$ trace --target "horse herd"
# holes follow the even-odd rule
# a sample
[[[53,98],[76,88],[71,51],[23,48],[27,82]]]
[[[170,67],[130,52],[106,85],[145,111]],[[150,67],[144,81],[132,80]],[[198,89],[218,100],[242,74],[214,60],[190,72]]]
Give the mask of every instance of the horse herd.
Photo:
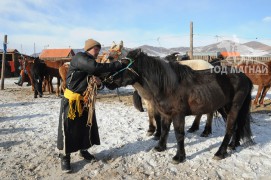
[[[58,96],[65,91],[66,83],[66,76],[69,66],[69,61],[71,60],[54,60],[56,61],[48,60],[42,60],[38,58],[33,59],[35,60],[29,59],[27,60],[26,69],[29,81],[30,81],[32,86],[32,90],[34,91],[34,98],[41,97],[43,96],[43,92],[45,91],[49,91],[49,93],[53,93],[54,91],[52,80],[55,78],[57,79],[57,86],[55,91],[57,96]],[[105,52],[100,56],[96,59],[96,61],[102,63],[106,63],[117,60],[119,58],[120,58],[124,57],[122,52],[123,44],[122,40],[119,44],[113,43],[108,52]],[[26,81],[25,77],[22,82]]]
[[[213,159],[222,159],[228,156],[227,149],[234,149],[242,144],[247,145],[254,144],[250,125],[251,119],[250,111],[251,99],[251,94],[253,86],[252,81],[246,74],[237,69],[241,66],[234,67],[217,65],[217,69],[224,70],[217,72],[212,69],[202,70],[194,70],[190,67],[177,62],[169,62],[159,58],[150,56],[138,49],[130,51],[125,58],[120,61],[128,66],[118,73],[115,73],[104,79],[104,83],[108,89],[113,89],[129,85],[133,85],[143,99],[147,100],[154,112],[153,116],[156,117],[156,134],[159,138],[158,144],[155,148],[156,151],[162,151],[166,150],[167,139],[171,123],[173,123],[174,130],[177,143],[177,150],[176,154],[173,158],[173,163],[179,163],[184,161],[186,157],[184,146],[184,138],[185,116],[192,115],[198,116],[190,129],[192,131],[197,130],[200,117],[203,113],[212,115],[215,111],[219,112],[225,120],[226,124],[226,132],[221,145],[215,154]],[[266,88],[270,88],[271,78],[270,66],[271,62],[262,65],[266,68],[265,74],[261,74],[267,81],[260,80],[268,83]],[[203,135],[207,135],[211,132],[209,131]]]
[[[264,97],[271,85],[271,62],[256,64],[250,64],[242,63],[235,67],[224,67],[223,72],[213,72],[212,69],[222,67],[217,59],[209,63],[202,60],[177,61],[177,54],[172,54],[164,58],[149,56],[140,49],[132,50],[128,52],[123,50],[123,41],[120,44],[111,46],[109,53],[105,53],[97,62],[108,62],[116,60],[120,60],[128,66],[117,73],[106,75],[100,77],[105,85],[109,89],[115,89],[124,86],[131,85],[136,89],[133,95],[134,105],[138,110],[143,111],[142,98],[145,102],[149,118],[149,124],[148,135],[154,135],[155,139],[160,140],[154,150],[163,151],[166,149],[167,139],[171,123],[173,123],[177,144],[177,150],[176,154],[173,158],[173,163],[183,162],[185,159],[184,138],[185,116],[192,115],[196,116],[194,122],[188,131],[193,132],[199,129],[199,125],[200,119],[203,114],[207,114],[207,120],[205,128],[201,135],[205,137],[209,136],[212,132],[212,120],[215,112],[219,112],[226,123],[226,132],[222,143],[214,157],[216,159],[224,159],[227,155],[227,148],[234,149],[242,143],[247,144],[253,144],[252,134],[250,126],[251,115],[250,117],[251,93],[254,84],[259,85],[258,91],[254,103],[256,106],[259,102],[262,106]],[[34,91],[34,97],[42,96],[42,83],[45,78],[49,84],[52,91],[52,78],[57,76],[57,92],[59,96],[60,79],[62,79],[62,91],[65,91],[65,79],[69,64],[62,64],[42,62],[41,60],[35,59],[31,67],[31,73]],[[264,66],[268,72],[257,74],[237,71],[245,66]],[[56,69],[55,74],[51,71]]]

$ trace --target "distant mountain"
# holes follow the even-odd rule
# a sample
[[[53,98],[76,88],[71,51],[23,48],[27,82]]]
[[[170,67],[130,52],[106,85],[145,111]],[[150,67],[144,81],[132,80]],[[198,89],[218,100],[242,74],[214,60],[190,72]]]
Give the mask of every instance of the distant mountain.
[[[224,51],[237,52],[244,56],[271,56],[271,46],[269,46],[265,44],[259,42],[253,41],[247,43],[241,44],[240,43],[229,40],[225,40],[220,42],[204,46],[196,47],[194,47],[194,55],[198,55],[213,54]],[[179,52],[180,54],[184,54],[189,51],[189,47],[184,47],[168,48],[151,46],[147,45],[143,45],[138,47],[148,54],[154,56],[160,56],[162,57],[175,52]]]
[[[146,53],[153,56],[163,56],[173,53],[171,50],[163,47],[157,47],[146,45],[141,46],[137,47],[140,48]]]
[[[240,43],[229,40],[225,40],[220,42],[204,46],[194,47],[194,55],[198,55],[215,54],[218,52],[227,51],[235,51],[240,53],[241,55],[246,56],[271,56],[271,46],[255,41],[251,41],[246,43],[240,44]],[[149,55],[154,56],[158,56],[163,57],[167,55],[171,54],[175,52],[178,52],[183,55],[189,52],[189,47],[181,47],[169,48],[159,47],[147,45],[143,45],[136,48],[141,48],[143,51]],[[104,52],[108,52],[110,46],[102,47],[100,54]],[[80,51],[83,51],[83,49],[73,49],[76,53]],[[124,47],[128,50],[132,48]],[[36,54],[32,56],[36,56],[39,54]]]
[[[255,41],[252,41],[242,44],[245,45],[254,49],[262,50],[269,51],[270,51],[271,54],[271,46],[269,46],[265,44]]]

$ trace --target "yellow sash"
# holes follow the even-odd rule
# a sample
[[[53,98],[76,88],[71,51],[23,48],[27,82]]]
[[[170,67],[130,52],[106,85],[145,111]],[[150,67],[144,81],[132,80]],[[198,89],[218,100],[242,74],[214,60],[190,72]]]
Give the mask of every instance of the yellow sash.
[[[83,96],[82,96],[78,93],[73,92],[70,90],[66,88],[65,92],[64,93],[64,97],[68,99],[69,99],[69,107],[68,118],[72,119],[73,121],[76,116],[76,111],[78,112],[79,116],[80,117],[81,117],[83,112],[83,108],[81,102],[79,102],[83,100]],[[73,103],[77,103],[75,105],[75,108],[73,108]]]

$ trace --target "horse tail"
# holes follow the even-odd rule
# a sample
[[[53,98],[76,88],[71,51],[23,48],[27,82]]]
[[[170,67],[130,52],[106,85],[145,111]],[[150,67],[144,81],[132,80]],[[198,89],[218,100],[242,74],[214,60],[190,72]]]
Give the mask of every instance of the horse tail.
[[[239,134],[240,140],[241,138],[244,143],[249,145],[254,143],[253,139],[252,138],[252,133],[251,129],[250,124],[252,118],[250,113],[251,99],[252,99],[251,95],[252,87],[253,87],[252,83],[248,78],[249,82],[249,92],[246,97],[240,110],[237,117],[237,128],[236,133]]]
[[[142,104],[142,100],[140,96],[137,91],[134,91],[133,96],[133,102],[134,106],[138,111],[143,112],[144,112],[144,110]]]

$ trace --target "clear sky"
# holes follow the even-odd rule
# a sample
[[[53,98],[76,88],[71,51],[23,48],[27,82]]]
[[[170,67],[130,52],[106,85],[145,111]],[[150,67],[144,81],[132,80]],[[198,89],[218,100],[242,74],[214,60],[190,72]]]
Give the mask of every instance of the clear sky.
[[[110,46],[114,40],[117,44],[120,40],[124,40],[124,46],[131,48],[146,44],[154,46],[171,47],[189,46],[189,38],[190,22],[193,21],[194,29],[194,46],[207,45],[225,39],[233,39],[242,43],[255,40],[271,45],[271,0],[157,0],[47,0],[0,0],[0,41],[3,41],[4,35],[8,35],[8,48],[16,49],[23,53],[32,54],[34,51],[39,52],[46,48],[82,48],[86,39],[93,38],[99,41],[105,46]],[[3,48],[2,42],[0,48]]]

